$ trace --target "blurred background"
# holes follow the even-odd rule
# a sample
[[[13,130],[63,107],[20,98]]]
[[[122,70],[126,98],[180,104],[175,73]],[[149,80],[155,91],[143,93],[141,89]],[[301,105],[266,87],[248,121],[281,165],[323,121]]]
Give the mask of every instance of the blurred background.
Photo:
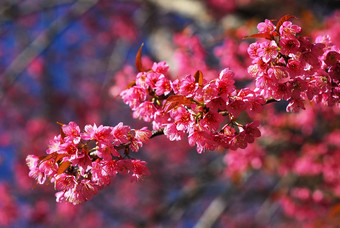
[[[138,120],[133,120],[129,108],[119,99],[119,94],[133,79],[137,72],[134,64],[137,51],[143,42],[143,65],[150,66],[157,61],[165,61],[170,65],[171,78],[182,77],[199,69],[208,78],[216,77],[223,68],[230,67],[235,73],[238,88],[251,85],[252,81],[246,70],[251,61],[247,54],[247,46],[255,40],[242,37],[256,33],[256,25],[265,19],[278,19],[287,14],[296,15],[294,22],[302,26],[304,34],[314,39],[317,35],[329,34],[333,42],[340,47],[340,0],[330,0],[160,0],[0,0],[0,227],[218,227],[316,227],[335,227],[339,222],[339,197],[334,189],[340,189],[340,184],[325,182],[322,175],[295,176],[293,171],[308,151],[327,151],[318,153],[317,161],[327,158],[320,156],[340,154],[339,109],[313,106],[298,114],[286,114],[284,105],[270,104],[262,115],[256,117],[262,122],[262,137],[245,150],[208,152],[200,155],[186,142],[169,142],[163,135],[151,140],[136,156],[145,159],[152,174],[139,183],[131,183],[128,177],[119,176],[113,180],[111,185],[103,190],[90,201],[77,206],[56,203],[53,185],[36,186],[35,180],[29,178],[25,159],[28,154],[44,155],[49,140],[60,132],[57,122],[66,123],[73,120],[81,126],[94,123],[112,126],[122,122],[136,128],[152,125]],[[340,168],[334,163],[332,170],[335,174],[340,173]]]

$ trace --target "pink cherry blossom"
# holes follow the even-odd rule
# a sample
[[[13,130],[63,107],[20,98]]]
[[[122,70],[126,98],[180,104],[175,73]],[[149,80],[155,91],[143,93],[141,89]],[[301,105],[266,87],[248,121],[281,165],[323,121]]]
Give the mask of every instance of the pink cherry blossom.
[[[182,80],[181,81],[179,89],[179,93],[183,95],[192,97],[198,88],[198,84],[195,81],[194,77],[192,75],[188,75]]]
[[[284,21],[282,25],[279,30],[281,36],[284,37],[294,37],[296,34],[301,32],[301,27],[297,26],[299,25],[295,25],[290,21]]]
[[[132,164],[133,168],[132,170],[133,174],[132,173],[132,178],[136,180],[136,181],[142,178],[151,174],[149,170],[146,165],[147,163],[144,161],[136,160],[132,160]]]
[[[66,174],[67,173],[62,173],[56,177],[55,183],[55,187],[57,190],[72,189],[74,188],[77,183],[75,176]]]
[[[161,62],[155,63],[154,63],[152,67],[152,71],[158,73],[163,74],[165,75],[168,71],[169,67],[166,62],[162,61]]]
[[[144,121],[149,122],[154,118],[154,115],[157,109],[156,108],[152,102],[148,101],[147,101],[145,102],[144,102],[138,106],[133,114],[133,117],[136,118],[142,118]]]
[[[258,28],[259,33],[270,33],[274,32],[276,28],[275,26],[270,20],[266,19],[265,18],[265,22],[262,22],[257,25],[257,30]]]
[[[273,59],[275,59],[278,55],[278,49],[277,45],[275,41],[268,41],[260,43],[260,47],[258,50],[258,54],[262,59],[265,63],[267,63]]]
[[[63,133],[67,136],[63,139],[66,141],[73,141],[74,144],[80,143],[79,142],[81,138],[80,135],[80,129],[79,127],[76,123],[72,122],[68,123],[70,124],[64,125],[63,124],[62,129]]]
[[[168,95],[172,90],[172,88],[171,81],[170,81],[162,74],[159,78],[159,79],[156,83],[154,87],[155,90],[157,95],[163,95],[161,94]]]
[[[37,180],[39,184],[43,184],[46,180],[46,176],[44,172],[41,171],[38,167],[39,158],[37,156],[33,155],[28,155],[26,159],[27,164],[30,170],[29,175],[29,177],[31,177]]]
[[[121,95],[123,99],[124,103],[128,104],[132,109],[136,109],[146,98],[146,93],[144,88],[136,86],[135,86],[123,91],[122,91]]]
[[[280,48],[281,46],[280,52],[284,55],[296,55],[298,53],[300,45],[300,42],[294,37],[290,37],[286,38],[281,38],[280,41]]]

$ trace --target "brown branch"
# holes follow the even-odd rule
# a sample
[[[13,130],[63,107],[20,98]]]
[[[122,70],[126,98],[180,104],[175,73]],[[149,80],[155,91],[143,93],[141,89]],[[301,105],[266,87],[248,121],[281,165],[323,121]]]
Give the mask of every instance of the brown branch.
[[[1,21],[15,20],[21,17],[27,16],[32,14],[41,12],[58,7],[65,5],[72,4],[76,2],[75,0],[50,0],[48,1],[42,0],[40,1],[28,1],[21,3],[20,1],[14,2],[7,2],[2,4],[0,10],[0,21],[3,22]]]
[[[257,213],[255,217],[256,222],[257,221],[262,223],[260,224],[266,225],[272,216],[279,207],[278,203],[273,204],[273,197],[277,192],[278,191],[284,189],[283,193],[287,193],[288,189],[292,187],[296,182],[298,178],[296,175],[291,174],[281,178],[277,184],[273,188],[271,193],[262,204]]]
[[[277,100],[273,99],[269,99],[265,101],[267,102],[265,104],[273,103],[276,102],[280,102]]]
[[[254,172],[247,175],[242,179],[242,184],[234,187],[230,187],[230,186],[220,193],[211,203],[208,207],[203,213],[194,227],[197,228],[206,228],[213,227],[223,213],[227,208],[229,204],[231,196],[232,196],[242,188],[242,186],[246,186],[251,179],[255,173]]]
[[[158,223],[162,222],[164,219],[169,220],[179,220],[182,216],[186,208],[188,208],[190,204],[194,203],[207,189],[207,179],[210,182],[214,181],[220,173],[224,168],[221,162],[222,161],[221,157],[218,157],[213,160],[207,166],[203,167],[196,177],[196,184],[192,186],[183,186],[183,187],[175,200],[174,200],[161,204],[154,214],[153,214],[145,220],[140,223],[141,227],[149,227]]]
[[[70,10],[67,14],[63,16],[58,18],[52,22],[49,28],[44,31],[27,47],[18,55],[2,74],[4,81],[3,85],[0,91],[0,101],[2,100],[5,94],[10,88],[19,76],[28,66],[31,62],[50,46],[53,42],[54,38],[63,33],[71,22],[79,18],[96,4],[100,0],[80,0],[73,4]]]
[[[232,194],[231,190],[233,189],[229,188],[228,188],[214,199],[208,207],[204,212],[195,226],[195,228],[205,228],[212,227],[216,222],[228,205],[228,197]]]
[[[164,135],[164,129],[159,129],[157,130],[153,130],[152,132],[152,136],[149,138],[153,138],[157,136]]]
[[[153,130],[152,132],[152,136],[151,134],[150,139],[155,137],[157,136],[164,135],[164,129],[159,129],[157,130]],[[121,144],[117,146],[113,147],[117,150],[122,149],[127,147],[132,143],[130,142],[122,144]]]

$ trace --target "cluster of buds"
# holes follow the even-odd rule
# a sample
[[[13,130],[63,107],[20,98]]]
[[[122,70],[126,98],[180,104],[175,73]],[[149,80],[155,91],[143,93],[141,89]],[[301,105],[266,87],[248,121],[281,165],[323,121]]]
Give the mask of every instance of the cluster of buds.
[[[259,88],[266,99],[286,100],[290,102],[287,107],[287,111],[297,111],[304,108],[304,101],[308,100],[319,103],[320,102],[330,105],[338,104],[340,97],[340,89],[339,85],[340,75],[340,51],[332,44],[327,36],[316,38],[317,43],[313,43],[306,37],[298,35],[301,33],[301,27],[292,23],[289,19],[294,16],[287,15],[280,20],[276,26],[270,20],[266,20],[257,26],[259,33],[253,35],[248,37],[266,38],[249,45],[248,52],[253,61],[248,68],[248,72],[256,79],[256,87]]]
[[[118,174],[129,174],[133,180],[137,180],[150,173],[146,166],[146,162],[132,158],[129,151],[137,152],[143,144],[147,142],[152,135],[147,129],[133,130],[129,126],[125,126],[121,123],[114,127],[90,125],[86,125],[82,133],[79,127],[75,122],[70,122],[69,124],[61,126],[61,133],[52,140],[50,142],[46,152],[48,155],[44,157],[39,157],[34,155],[30,155],[26,158],[27,164],[30,170],[29,176],[36,179],[39,184],[44,184],[47,180],[54,184],[55,189],[60,192],[56,192],[57,202],[68,202],[76,204],[89,200],[101,189],[110,184],[111,179]]]

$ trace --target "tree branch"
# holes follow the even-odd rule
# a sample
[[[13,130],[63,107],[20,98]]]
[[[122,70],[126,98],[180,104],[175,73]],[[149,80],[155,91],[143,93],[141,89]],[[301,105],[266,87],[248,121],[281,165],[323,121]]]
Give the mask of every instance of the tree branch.
[[[0,91],[0,101],[2,101],[4,96],[7,91],[13,84],[19,76],[28,66],[31,62],[50,46],[53,42],[54,38],[64,32],[70,23],[80,17],[95,5],[99,0],[80,0],[73,4],[70,10],[67,14],[63,16],[58,18],[52,22],[49,28],[44,31],[27,47],[18,55],[2,74],[4,79],[3,81],[3,85]]]
[[[41,1],[27,1],[22,3],[18,2],[7,2],[2,4],[0,10],[0,22],[11,20],[15,20],[21,17],[27,16],[36,13],[43,12],[43,11],[51,9],[65,5],[75,3],[75,0],[54,0],[47,1],[43,0]]]
[[[278,209],[279,205],[277,203],[273,205],[273,195],[279,190],[285,189],[284,193],[286,193],[290,187],[294,185],[298,178],[296,175],[288,175],[283,177],[282,177],[272,190],[271,194],[270,194],[262,204],[257,213],[255,217],[256,221],[260,222],[265,226],[268,222],[272,216],[274,212]]]
[[[235,195],[235,192],[241,186],[248,185],[248,183],[251,179],[251,177],[255,174],[253,173],[249,173],[251,174],[245,176],[242,180],[242,184],[239,186],[233,187],[235,188],[231,187],[230,186],[220,193],[211,203],[199,219],[195,226],[195,228],[206,228],[213,227],[213,226],[218,220],[222,214],[226,209],[228,206],[230,199],[230,197]]]

